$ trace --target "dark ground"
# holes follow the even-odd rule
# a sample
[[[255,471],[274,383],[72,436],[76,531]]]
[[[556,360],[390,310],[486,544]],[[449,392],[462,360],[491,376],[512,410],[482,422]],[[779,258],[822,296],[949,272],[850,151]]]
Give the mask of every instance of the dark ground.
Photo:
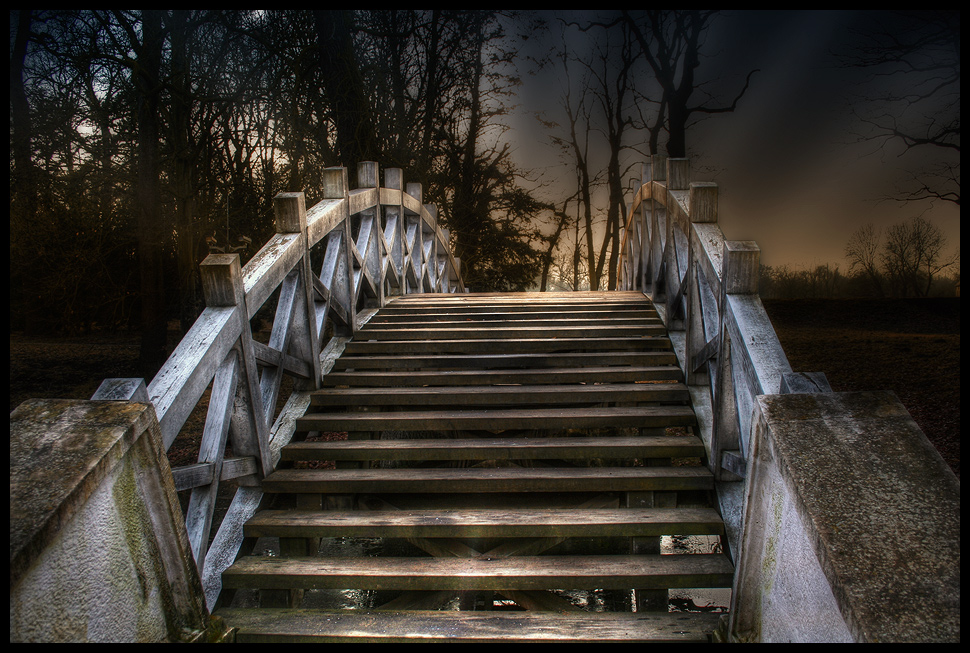
[[[876,390],[893,390],[959,478],[960,441],[959,374],[960,350],[960,299],[911,300],[765,300],[765,307],[795,372],[824,372],[835,391]],[[138,334],[93,334],[69,338],[29,338],[17,333],[10,335],[10,410],[27,398],[64,398],[89,399],[103,378],[137,376]],[[194,463],[199,441],[185,441],[181,436],[168,454],[174,465]],[[204,400],[196,411],[196,421],[204,417]]]
[[[954,472],[959,477],[960,445],[960,298],[933,298],[901,300],[765,300],[764,305],[795,372],[824,372],[834,391],[890,390],[894,392]]]

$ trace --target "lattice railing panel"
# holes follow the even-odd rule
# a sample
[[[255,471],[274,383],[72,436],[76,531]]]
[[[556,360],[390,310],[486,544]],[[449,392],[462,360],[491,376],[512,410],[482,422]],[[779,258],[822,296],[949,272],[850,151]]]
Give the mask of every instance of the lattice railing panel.
[[[243,268],[237,254],[212,254],[200,265],[207,306],[147,388],[141,379],[108,379],[92,399],[147,401],[155,407],[166,451],[170,448],[208,388],[209,398],[197,464],[172,469],[177,490],[190,490],[186,527],[210,606],[218,595],[222,570],[231,563],[242,542],[242,525],[262,500],[259,482],[277,463],[280,449],[293,435],[296,418],[302,415],[328,364],[366,316],[393,295],[427,292],[464,292],[458,261],[451,255],[448,232],[437,225],[435,207],[422,204],[421,184],[408,184],[404,193],[401,169],[384,170],[385,185],[380,187],[377,163],[360,163],[356,189],[350,190],[346,168],[328,168],[323,175],[323,200],[306,210],[303,193],[280,193],[274,200],[276,233]],[[234,478],[240,486],[218,533],[210,533],[220,483]],[[267,343],[254,339],[252,320],[274,295],[276,299],[274,319]],[[294,378],[294,390],[277,412],[284,375]],[[328,320],[337,336],[326,339]],[[311,263],[318,250],[319,270]],[[229,444],[233,456],[225,456]]]

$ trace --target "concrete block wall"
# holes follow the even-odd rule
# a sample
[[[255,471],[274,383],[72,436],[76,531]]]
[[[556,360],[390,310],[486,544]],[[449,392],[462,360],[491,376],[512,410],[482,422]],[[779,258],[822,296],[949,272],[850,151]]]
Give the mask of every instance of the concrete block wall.
[[[27,400],[11,414],[10,475],[10,517],[11,541],[10,642],[158,642],[196,640],[210,627],[201,585],[189,548],[184,523],[152,405],[142,403],[109,401]]]
[[[728,640],[740,642],[959,642],[960,483],[892,392],[840,393],[767,395],[757,397],[752,449],[748,463],[743,530],[739,547]]]

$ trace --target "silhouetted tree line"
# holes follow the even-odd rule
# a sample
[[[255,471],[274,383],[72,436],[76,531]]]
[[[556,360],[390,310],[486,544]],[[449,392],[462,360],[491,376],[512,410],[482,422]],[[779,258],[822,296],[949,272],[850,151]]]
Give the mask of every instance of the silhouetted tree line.
[[[938,227],[920,216],[889,227],[884,243],[880,234],[871,224],[864,225],[851,236],[845,247],[845,255],[849,262],[848,272],[844,273],[837,264],[818,265],[813,268],[797,270],[789,266],[761,266],[759,292],[763,298],[846,298],[859,297],[878,298],[937,297],[958,295],[960,252],[945,253],[947,241]]]
[[[518,80],[509,64],[514,56],[496,12],[473,11],[211,10],[65,10],[11,10],[11,328],[32,332],[79,331],[99,326],[141,328],[143,368],[149,376],[165,358],[166,322],[177,318],[186,329],[203,308],[197,266],[211,249],[241,252],[244,263],[273,232],[272,197],[282,191],[305,191],[309,206],[319,200],[321,171],[328,166],[347,165],[353,183],[357,162],[367,160],[405,169],[406,181],[424,183],[424,201],[438,205],[440,221],[450,229],[466,280],[475,289],[516,289],[534,281],[542,267],[533,218],[547,207],[522,188],[499,122]]]

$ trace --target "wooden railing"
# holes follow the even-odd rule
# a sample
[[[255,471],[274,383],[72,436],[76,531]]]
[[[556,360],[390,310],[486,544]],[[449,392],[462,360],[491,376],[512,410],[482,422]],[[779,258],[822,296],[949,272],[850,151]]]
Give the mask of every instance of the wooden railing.
[[[758,296],[760,250],[755,242],[727,240],[717,223],[718,186],[711,182],[690,182],[690,160],[656,156],[642,166],[642,180],[635,193],[622,238],[618,275],[620,290],[639,290],[651,296],[660,311],[669,332],[690,390],[704,441],[708,447],[710,467],[719,481],[739,480],[744,477],[756,395],[776,394],[811,388],[816,392],[830,390],[822,374],[794,374]]]
[[[465,292],[458,261],[451,255],[448,232],[437,225],[435,206],[422,204],[421,184],[408,184],[405,192],[401,169],[384,169],[384,186],[378,186],[378,164],[366,161],[358,166],[358,188],[350,191],[346,167],[324,170],[323,200],[307,211],[303,193],[281,193],[274,198],[276,233],[243,268],[237,254],[211,254],[200,264],[206,308],[147,387],[141,379],[107,379],[91,399],[144,401],[153,404],[167,451],[212,383],[197,464],[172,469],[177,490],[191,490],[185,521],[189,539],[211,609],[221,589],[221,572],[234,560],[242,542],[242,526],[261,501],[260,479],[273,470],[281,447],[291,440],[297,419],[306,410],[311,392],[363,320],[393,295],[427,292]],[[236,478],[239,488],[209,547],[215,504],[220,482]],[[250,321],[279,289],[272,329],[267,344],[254,339]],[[294,390],[278,413],[276,409],[284,373],[295,378]],[[334,337],[325,338],[327,320],[332,321]],[[224,458],[227,440],[234,456]]]

